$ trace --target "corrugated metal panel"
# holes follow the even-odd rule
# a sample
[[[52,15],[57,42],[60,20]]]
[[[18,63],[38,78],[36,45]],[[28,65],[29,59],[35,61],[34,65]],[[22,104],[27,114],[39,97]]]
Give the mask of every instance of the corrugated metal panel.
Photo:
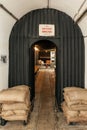
[[[78,26],[68,15],[63,12],[53,9],[38,9],[33,11],[32,11],[27,14],[18,21],[14,26],[12,30],[10,38],[9,51],[9,85],[10,87],[18,84],[26,84],[30,86],[31,86],[31,96],[33,99],[34,95],[34,75],[33,71],[34,59],[33,52],[31,49],[31,47],[36,41],[41,40],[48,40],[54,42],[57,48],[57,59],[56,78],[56,96],[59,106],[63,99],[63,88],[67,86],[73,86],[84,87],[84,42],[83,37],[81,31]],[[55,26],[55,37],[40,37],[39,34],[39,24],[54,24]]]

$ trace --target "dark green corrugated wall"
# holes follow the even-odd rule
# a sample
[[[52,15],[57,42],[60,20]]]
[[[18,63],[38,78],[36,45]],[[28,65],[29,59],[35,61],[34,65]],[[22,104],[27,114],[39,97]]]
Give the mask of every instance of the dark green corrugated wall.
[[[40,40],[48,40],[52,42],[56,45],[57,51],[57,59],[56,78],[56,98],[59,106],[63,99],[63,88],[67,86],[73,86],[84,87],[84,42],[82,34],[80,29],[76,23],[72,20],[73,19],[63,12],[53,9],[48,8],[50,9],[45,8],[47,9],[38,9],[30,12],[21,18],[14,26],[11,33],[9,41],[9,87],[20,84],[25,84],[31,86],[31,98],[32,100],[35,95],[34,82],[34,56],[32,46],[34,43]],[[40,37],[39,34],[39,24],[54,24],[55,26],[55,36],[53,37]]]

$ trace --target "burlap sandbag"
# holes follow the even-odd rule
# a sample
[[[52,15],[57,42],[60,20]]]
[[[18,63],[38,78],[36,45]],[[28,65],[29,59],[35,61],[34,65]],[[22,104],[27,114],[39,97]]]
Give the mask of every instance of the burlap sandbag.
[[[30,98],[30,94],[28,92],[26,93],[25,104],[28,106],[32,105],[31,104]]]
[[[14,112],[10,110],[6,111],[2,111],[1,113],[1,116],[9,116],[14,115]]]
[[[65,101],[66,102],[68,107],[73,106],[71,105],[76,105],[81,104],[82,101],[80,100],[73,100],[71,101],[68,94],[66,93],[64,93],[64,97]]]
[[[79,111],[83,110],[81,111],[87,111],[87,105],[81,104],[76,104],[68,106],[70,110]]]
[[[16,115],[12,115],[10,116],[2,116],[3,119],[10,121],[15,121],[16,119],[16,121],[20,120],[21,122],[21,120],[25,121],[23,120],[27,121],[28,115],[22,115],[20,116]]]
[[[30,91],[30,87],[26,85],[16,85],[18,86],[14,86],[9,89],[16,89],[26,91]]]
[[[83,122],[87,122],[87,117],[82,117],[76,116],[78,117],[66,117],[67,123],[69,124],[71,122],[80,122],[78,123]]]
[[[14,110],[14,114],[17,115],[27,115],[28,113],[28,111],[24,110]]]
[[[10,89],[15,89],[19,90],[23,91],[21,90],[26,91],[26,98],[25,103],[29,106],[31,104],[30,99],[30,87],[26,85],[17,85],[19,86],[15,86]]]
[[[9,104],[2,104],[2,108],[3,112],[5,110],[29,110],[30,108],[30,106],[28,106],[24,103],[13,103]]]
[[[87,100],[83,100],[82,99],[81,104],[87,105]]]
[[[70,101],[79,101],[77,102],[82,101],[83,101],[87,102],[87,91],[74,91],[70,92],[67,92],[67,95]]]
[[[14,102],[25,102],[26,98],[26,91],[21,91],[14,89],[6,89],[8,90],[4,90],[0,91],[0,103],[4,103],[9,102],[9,103]]]
[[[79,116],[82,117],[87,118],[87,111],[80,111]]]
[[[2,110],[2,104],[0,104],[0,114]]]
[[[71,101],[67,93],[64,93],[64,98],[68,106],[69,107],[70,107],[74,110],[86,110],[87,108],[87,101],[85,100],[73,100]]]
[[[26,85],[19,85],[15,86],[9,89],[14,89],[22,91],[26,91],[26,104],[29,105],[30,105],[30,87]]]
[[[79,87],[66,87],[66,88],[64,88],[64,93],[63,94],[64,94],[64,98],[67,103],[68,106],[71,106],[71,105],[78,105],[78,104],[83,104],[84,103],[87,104],[87,101],[85,100],[85,97],[87,93],[87,89],[79,88]],[[82,93],[84,95],[83,97],[81,96]],[[84,94],[83,93],[84,93]],[[85,95],[84,94],[85,94]],[[82,98],[81,98],[82,97]]]
[[[71,117],[76,117],[80,114],[79,113],[78,111],[73,111],[68,108],[65,102],[64,101],[61,105],[65,116],[68,117],[66,116]]]
[[[72,86],[70,87],[66,87],[62,90],[65,92],[67,92],[72,91],[70,92],[74,91],[78,91],[81,90],[81,91],[85,89],[78,87]]]
[[[23,115],[21,116],[29,114],[28,113],[28,111],[24,110],[6,110],[8,111],[3,111],[1,112],[1,116],[6,116],[4,117],[16,115],[20,116]]]

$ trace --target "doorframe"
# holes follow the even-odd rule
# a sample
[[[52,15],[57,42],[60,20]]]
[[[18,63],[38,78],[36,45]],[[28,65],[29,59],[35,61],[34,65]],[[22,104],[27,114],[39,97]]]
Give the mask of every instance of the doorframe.
[[[57,84],[58,80],[57,82],[58,77],[57,70],[58,64],[57,66],[58,58],[57,56],[58,52],[58,46],[59,38],[49,38],[51,37],[47,38],[49,37],[45,38],[44,37],[42,38],[35,38],[29,39],[30,43],[29,41],[29,49],[32,49],[34,44],[39,41],[44,40],[46,40],[53,43],[54,45],[55,43],[56,49],[56,65],[55,76],[56,74],[55,83],[55,107],[57,102],[57,97],[58,91]],[[34,74],[33,72],[33,76],[34,82],[33,80],[34,84],[33,88],[34,90],[33,89],[34,95],[33,93],[34,96],[32,102],[34,102],[35,94],[35,81]],[[32,64],[32,65],[34,69],[34,64]],[[33,57],[29,58],[32,59],[32,58]],[[34,57],[33,58],[34,60]],[[60,87],[60,89],[61,89],[61,88]],[[60,91],[59,90],[59,92],[60,92]],[[32,93],[31,94],[32,96]]]

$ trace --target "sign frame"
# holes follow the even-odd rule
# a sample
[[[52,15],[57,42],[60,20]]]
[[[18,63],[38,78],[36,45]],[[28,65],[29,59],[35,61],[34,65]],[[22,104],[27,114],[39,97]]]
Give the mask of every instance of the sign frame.
[[[54,38],[55,34],[55,25],[53,24],[39,24],[39,36],[45,36],[49,37],[53,36]]]

